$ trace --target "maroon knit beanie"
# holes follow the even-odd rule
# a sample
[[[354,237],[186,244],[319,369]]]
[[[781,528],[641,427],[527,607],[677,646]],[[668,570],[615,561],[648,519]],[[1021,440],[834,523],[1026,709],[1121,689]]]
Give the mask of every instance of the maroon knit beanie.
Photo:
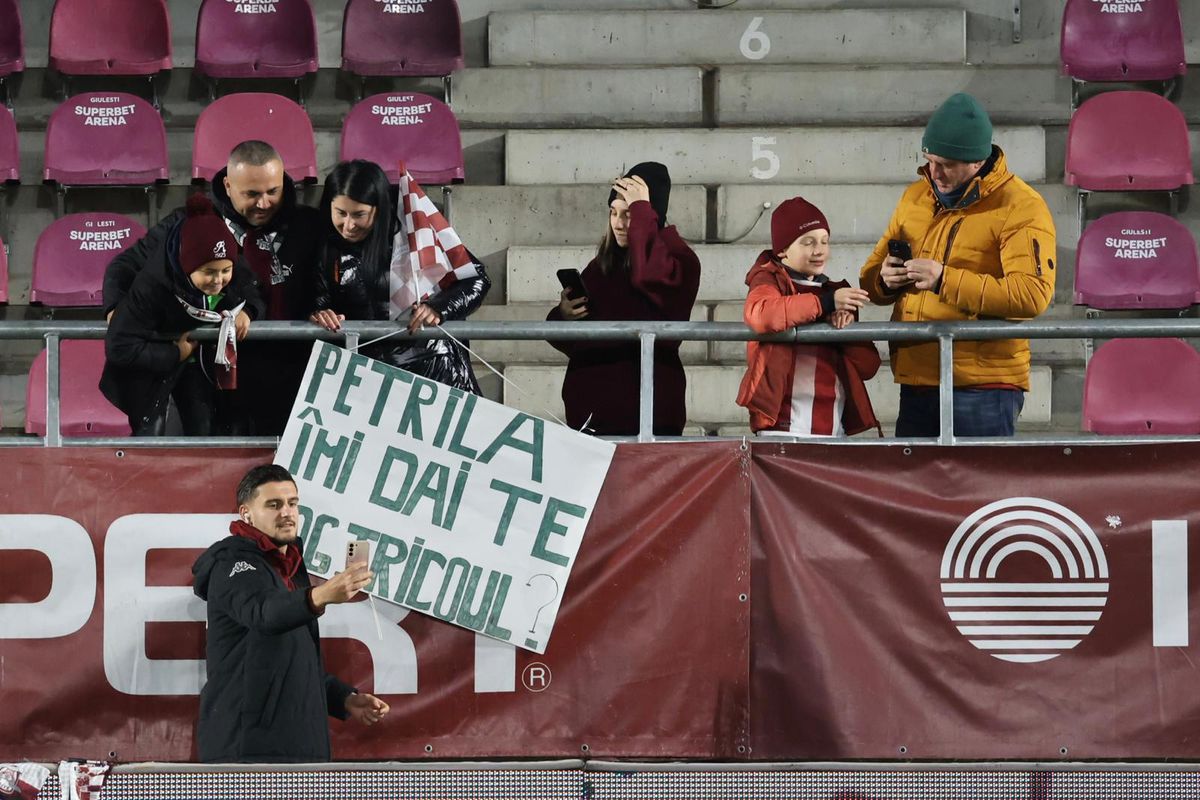
[[[234,262],[237,254],[237,241],[221,216],[217,214],[210,200],[204,194],[195,194],[187,200],[186,215],[181,234],[179,259],[183,272],[188,275],[211,261],[226,259]]]
[[[777,254],[786,251],[796,239],[808,231],[818,229],[830,230],[825,216],[817,207],[800,197],[794,197],[780,204],[773,213],[771,219],[771,236],[772,252]]]

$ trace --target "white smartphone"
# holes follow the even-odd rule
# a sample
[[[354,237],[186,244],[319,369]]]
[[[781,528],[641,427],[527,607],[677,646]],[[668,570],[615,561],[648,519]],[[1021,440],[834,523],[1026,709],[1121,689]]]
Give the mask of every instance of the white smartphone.
[[[345,570],[356,564],[370,565],[370,546],[371,542],[367,540],[352,540],[347,543],[346,547]]]

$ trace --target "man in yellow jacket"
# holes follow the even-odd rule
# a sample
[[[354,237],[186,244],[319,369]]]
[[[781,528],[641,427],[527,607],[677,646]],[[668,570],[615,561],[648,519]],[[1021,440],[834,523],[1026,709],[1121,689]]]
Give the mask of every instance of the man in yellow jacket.
[[[951,96],[930,118],[921,143],[926,164],[917,171],[921,177],[905,190],[883,235],[860,273],[860,284],[877,304],[893,304],[892,321],[943,321],[981,319],[1031,319],[1046,310],[1054,292],[1055,229],[1045,200],[1025,182],[1009,172],[1003,151],[992,143],[992,125],[984,108],[972,96],[961,93]],[[1030,350],[1026,339],[954,342],[954,435],[959,436],[1012,436],[1029,384]],[[891,368],[901,390],[897,437],[936,437],[940,430],[938,411],[939,351],[935,342],[890,342]],[[913,257],[906,261],[889,255],[889,240],[902,240],[910,245]]]

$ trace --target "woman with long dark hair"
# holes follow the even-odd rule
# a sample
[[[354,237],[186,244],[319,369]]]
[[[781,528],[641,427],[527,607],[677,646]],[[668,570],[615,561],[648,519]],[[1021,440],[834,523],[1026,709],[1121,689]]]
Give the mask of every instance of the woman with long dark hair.
[[[671,183],[667,168],[658,162],[643,162],[615,181],[609,196],[608,221],[596,256],[581,273],[586,297],[571,297],[569,289],[563,289],[559,304],[550,311],[547,320],[688,320],[698,291],[701,266],[695,253],[666,221]],[[562,390],[568,425],[600,435],[637,435],[639,424],[640,347],[636,341],[555,341],[550,343],[570,358]],[[655,348],[653,433],[668,436],[681,434],[686,420],[685,397],[686,379],[679,355],[680,342],[657,341]]]
[[[391,320],[391,270],[392,244],[396,226],[391,190],[385,174],[377,164],[362,159],[339,163],[327,177],[320,203],[321,217],[329,222],[316,283],[316,302],[310,321],[329,330],[340,330],[342,320]],[[388,339],[363,348],[363,354],[428,378],[477,394],[481,391],[470,365],[469,354],[454,341],[435,339],[419,341]],[[411,333],[427,325],[439,325],[443,320],[464,319],[481,304],[491,284],[482,265],[477,263],[476,276],[459,280],[413,307],[406,329]]]

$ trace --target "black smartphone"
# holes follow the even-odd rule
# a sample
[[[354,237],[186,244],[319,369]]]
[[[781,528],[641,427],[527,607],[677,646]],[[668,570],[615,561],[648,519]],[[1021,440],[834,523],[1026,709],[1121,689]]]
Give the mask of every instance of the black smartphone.
[[[587,295],[579,270],[573,268],[557,270],[556,275],[562,287],[567,290],[568,298],[572,300],[578,299]]]
[[[895,239],[890,239],[887,246],[889,255],[905,262],[913,258],[911,248],[907,241]]]

